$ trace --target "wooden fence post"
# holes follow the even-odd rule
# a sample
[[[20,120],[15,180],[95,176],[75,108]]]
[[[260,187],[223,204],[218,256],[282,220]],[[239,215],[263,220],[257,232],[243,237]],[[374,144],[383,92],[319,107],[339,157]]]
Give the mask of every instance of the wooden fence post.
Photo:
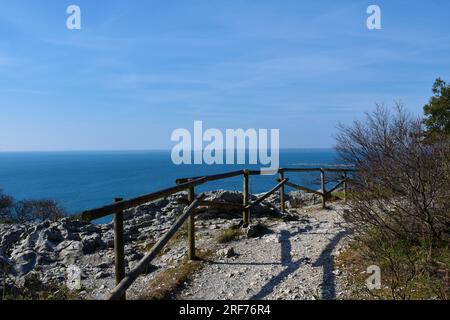
[[[124,251],[124,233],[123,222],[124,218],[123,211],[117,211],[114,216],[114,239],[115,261],[115,270],[116,286],[120,283],[125,276]],[[123,201],[123,198],[115,198],[115,202],[119,202]],[[126,295],[124,294],[121,298],[121,300],[126,300]]]
[[[325,172],[322,168],[321,171],[321,181],[322,199],[322,208],[325,209],[326,207],[326,185],[325,176]]]
[[[347,183],[347,171],[344,171],[344,202],[347,203],[347,190],[348,186]]]
[[[243,207],[244,205],[243,214],[243,224],[247,226],[250,222],[249,215],[250,209],[246,208],[249,204],[249,174],[248,170],[245,170],[243,174],[244,178],[243,189]]]
[[[193,212],[192,214],[190,214],[187,221],[188,233],[188,259],[192,261],[196,259],[195,237],[195,217]],[[193,186],[190,186],[188,190],[188,200],[191,205],[195,200],[195,191]]]
[[[284,184],[283,184],[280,189],[280,206],[281,212],[285,212],[285,193]],[[280,171],[280,181],[283,181],[284,179],[284,172],[282,171]]]

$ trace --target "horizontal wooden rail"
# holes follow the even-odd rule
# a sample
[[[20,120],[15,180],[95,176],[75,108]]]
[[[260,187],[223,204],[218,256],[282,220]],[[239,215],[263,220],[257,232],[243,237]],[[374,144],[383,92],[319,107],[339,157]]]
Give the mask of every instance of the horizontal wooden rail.
[[[354,169],[334,168],[322,168],[324,169],[320,169],[324,172],[333,172],[337,173],[348,172],[356,172],[358,171]]]
[[[281,168],[280,167],[279,172],[320,172],[321,170],[321,168]]]
[[[211,175],[207,176],[197,177],[185,178],[177,179],[176,182],[177,184],[181,184],[201,178],[205,179],[205,182],[209,182],[224,179],[233,177],[241,175],[244,173],[244,170],[238,170],[240,171],[227,172],[227,173]]]
[[[307,193],[311,193],[315,194],[319,196],[322,196],[322,193],[318,191],[301,186],[298,185],[290,182],[286,182],[285,185],[298,190],[303,191]],[[282,180],[278,179],[276,180],[279,182]]]
[[[262,196],[245,207],[247,209],[251,208],[258,205],[265,200],[271,195],[278,191],[289,179],[284,179],[284,180],[279,183],[279,184]]]
[[[113,290],[108,300],[118,300],[124,295],[126,291],[132,284],[140,274],[142,274],[152,261],[159,253],[174,235],[187,219],[201,203],[205,196],[201,194],[184,212],[177,220],[168,231],[153,247],[150,252],[145,255],[141,260],[126,276]]]
[[[202,177],[176,186],[145,195],[135,198],[128,200],[123,201],[112,204],[99,208],[86,211],[82,213],[82,220],[86,221],[90,221],[101,218],[107,216],[116,212],[125,210],[142,205],[149,202],[157,200],[161,198],[169,196],[179,192],[185,191],[187,188],[205,183],[207,181],[206,178]]]
[[[262,175],[264,171],[258,170],[246,170],[247,174],[250,175]]]
[[[337,168],[281,168],[280,167],[279,172],[338,172],[356,172],[356,170],[355,169]]]
[[[244,174],[244,171],[246,171],[248,175],[263,175],[268,171],[260,170],[237,170],[239,171],[234,171],[221,174],[217,174],[213,175],[184,178],[177,179],[176,182],[178,184],[186,183],[186,182],[202,178],[205,178],[207,182],[238,176]],[[276,171],[280,173],[283,172],[322,172],[320,171],[327,172],[357,172],[353,169],[339,168],[281,168]]]

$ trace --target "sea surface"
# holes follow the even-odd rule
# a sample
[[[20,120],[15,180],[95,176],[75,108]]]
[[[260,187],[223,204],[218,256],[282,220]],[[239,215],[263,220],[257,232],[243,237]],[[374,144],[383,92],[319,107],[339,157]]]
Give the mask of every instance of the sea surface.
[[[252,169],[260,169],[260,166],[220,165],[174,165],[171,160],[170,151],[101,151],[97,152],[0,152],[0,188],[6,194],[13,196],[16,200],[29,199],[53,199],[57,201],[71,214],[76,213],[111,203],[115,197],[122,197],[126,199],[175,185],[175,180],[178,178],[207,175],[237,170],[245,168]],[[330,167],[339,163],[337,155],[333,149],[291,149],[280,151],[280,167]],[[198,192],[219,189],[235,190],[242,191],[242,176],[219,181],[211,182],[198,188]],[[250,193],[260,193],[270,190],[275,184],[275,176],[251,176],[250,181]],[[293,182],[319,189],[318,173],[293,173],[289,175]]]

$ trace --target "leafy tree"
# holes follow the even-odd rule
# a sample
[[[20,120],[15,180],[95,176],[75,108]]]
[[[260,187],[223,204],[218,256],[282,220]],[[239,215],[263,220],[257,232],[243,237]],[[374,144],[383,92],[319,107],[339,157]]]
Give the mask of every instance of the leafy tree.
[[[446,82],[439,78],[435,82],[432,89],[434,95],[430,99],[429,103],[424,106],[425,119],[424,123],[427,128],[428,133],[434,135],[436,134],[450,136],[450,85],[447,85]]]

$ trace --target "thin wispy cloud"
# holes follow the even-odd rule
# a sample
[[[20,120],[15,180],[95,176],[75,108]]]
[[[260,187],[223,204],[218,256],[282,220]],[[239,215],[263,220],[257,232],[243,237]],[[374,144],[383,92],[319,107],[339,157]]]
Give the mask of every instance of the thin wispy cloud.
[[[40,143],[44,149],[52,149],[51,140],[55,132],[66,139],[68,148],[83,148],[83,139],[92,140],[88,148],[102,147],[132,137],[136,146],[170,147],[170,128],[191,126],[193,121],[204,119],[216,127],[283,127],[281,146],[310,146],[311,141],[301,137],[316,136],[318,146],[332,145],[334,125],[340,121],[349,121],[373,107],[376,102],[390,104],[400,99],[409,110],[418,114],[430,95],[432,82],[439,76],[450,81],[450,37],[442,31],[450,29],[450,21],[446,18],[450,3],[443,1],[404,4],[383,0],[378,2],[382,10],[382,30],[369,31],[366,27],[368,1],[351,0],[343,2],[330,1],[306,2],[287,0],[282,4],[271,1],[243,2],[206,1],[197,2],[187,1],[155,2],[110,0],[107,5],[87,0],[76,1],[82,11],[82,30],[70,31],[65,28],[67,4],[57,0],[41,2],[24,0],[6,2],[0,13],[0,110],[8,112],[8,119],[0,118],[0,134],[15,137],[3,143],[7,149],[26,149]],[[21,130],[13,124],[21,122]],[[122,128],[120,133],[110,128]],[[43,131],[39,140],[36,132]]]

